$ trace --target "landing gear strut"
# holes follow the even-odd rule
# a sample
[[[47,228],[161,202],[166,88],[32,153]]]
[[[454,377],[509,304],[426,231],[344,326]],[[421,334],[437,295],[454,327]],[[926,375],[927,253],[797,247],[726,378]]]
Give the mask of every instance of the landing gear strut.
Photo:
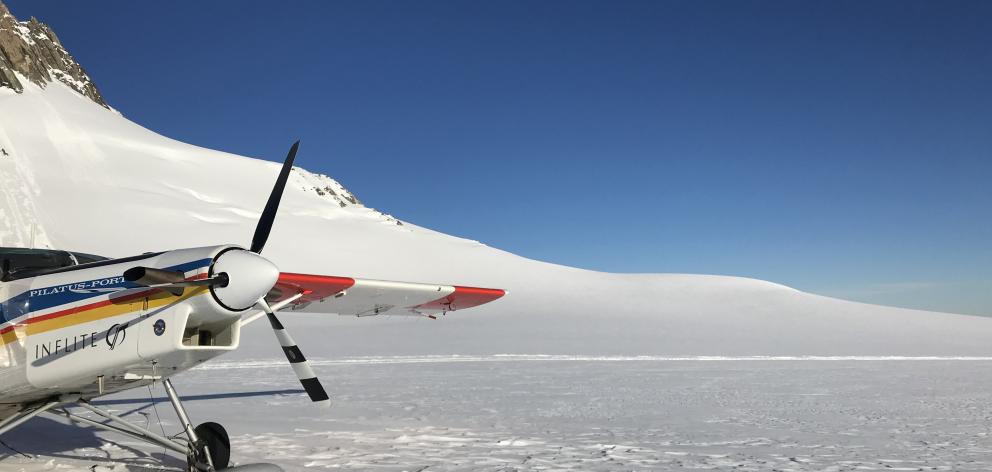
[[[188,437],[190,446],[187,455],[187,471],[192,472],[209,472],[222,470],[228,468],[230,455],[230,446],[228,434],[220,424],[210,422],[202,424],[194,428],[169,378],[165,378],[162,382],[167,395],[177,414]]]
[[[15,415],[0,422],[0,434],[10,431],[35,416],[44,413],[65,417],[74,425],[80,424],[114,432],[185,455],[187,459],[187,472],[216,472],[222,470],[226,472],[283,472],[281,468],[273,464],[248,464],[230,468],[230,441],[227,433],[221,425],[211,422],[204,423],[194,428],[170,380],[163,378],[162,383],[183,427],[186,439],[163,436],[97,407],[76,395],[67,395],[30,406]],[[71,412],[65,407],[74,404],[100,417],[95,419]]]

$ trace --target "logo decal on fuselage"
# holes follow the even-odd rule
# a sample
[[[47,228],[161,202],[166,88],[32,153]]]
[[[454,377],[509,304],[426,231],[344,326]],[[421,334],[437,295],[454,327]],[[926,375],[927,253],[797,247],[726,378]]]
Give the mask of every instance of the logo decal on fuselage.
[[[106,278],[67,284],[30,290],[29,297],[37,297],[76,291],[82,291],[100,288],[116,287],[126,282],[123,276],[115,276]]]
[[[128,323],[124,323],[122,324],[115,324],[108,329],[105,338],[106,342],[112,351],[117,345],[122,344],[126,336],[126,328],[128,327]]]
[[[67,337],[44,343],[35,345],[35,360],[42,358],[66,354],[89,347],[94,348],[98,347],[96,343],[100,336],[98,332],[84,333],[80,335],[74,335],[71,339]]]
[[[70,337],[67,336],[35,345],[35,360],[44,359],[46,363],[55,360],[59,357],[67,355],[77,351],[89,348],[99,348],[99,342],[102,338],[111,351],[123,344],[126,338],[126,330],[131,322],[126,322],[113,325],[102,333],[98,332],[84,333]]]
[[[156,336],[160,336],[164,333],[166,325],[164,319],[159,319],[154,323],[153,328],[154,333]]]

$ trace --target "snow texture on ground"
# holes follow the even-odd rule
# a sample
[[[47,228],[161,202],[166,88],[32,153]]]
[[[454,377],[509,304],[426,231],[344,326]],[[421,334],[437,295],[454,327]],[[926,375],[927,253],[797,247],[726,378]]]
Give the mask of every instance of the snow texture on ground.
[[[992,360],[751,360],[636,360],[632,359],[568,360],[536,356],[467,359],[438,357],[413,361],[384,358],[318,361],[318,371],[333,393],[335,404],[329,411],[311,408],[286,366],[275,360],[257,360],[247,368],[234,362],[194,370],[175,379],[195,420],[224,423],[231,433],[236,463],[275,462],[289,471],[311,469],[399,471],[677,470],[798,471],[919,470],[992,470]],[[37,419],[21,434],[3,439],[12,448],[38,458],[29,458],[6,451],[0,462],[2,470],[133,470],[182,467],[182,461],[153,448],[106,433],[74,429],[50,419]],[[148,391],[107,399],[104,406],[157,429],[155,409],[147,406]],[[160,390],[154,390],[165,431],[176,434],[178,425]]]

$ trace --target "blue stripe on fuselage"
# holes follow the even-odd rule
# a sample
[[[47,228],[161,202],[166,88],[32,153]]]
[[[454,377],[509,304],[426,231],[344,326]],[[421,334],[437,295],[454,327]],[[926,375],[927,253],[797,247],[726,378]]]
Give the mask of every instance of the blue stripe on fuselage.
[[[118,288],[125,289],[142,287],[132,282],[125,281],[122,275],[69,283],[29,290],[0,303],[0,323],[12,321],[30,313],[44,310],[62,305],[107,295],[107,293],[79,291],[96,288]],[[204,267],[210,264],[212,259],[206,258],[164,268],[164,270],[170,270],[184,273]]]

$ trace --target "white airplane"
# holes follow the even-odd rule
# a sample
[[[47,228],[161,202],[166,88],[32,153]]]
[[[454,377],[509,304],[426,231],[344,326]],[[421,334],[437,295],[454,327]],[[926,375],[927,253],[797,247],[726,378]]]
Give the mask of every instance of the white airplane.
[[[0,249],[3,267],[0,290],[0,436],[42,413],[68,418],[71,424],[95,427],[119,433],[186,455],[189,471],[242,470],[282,470],[270,463],[230,467],[230,444],[224,427],[210,421],[194,428],[169,378],[239,347],[241,327],[266,315],[288,360],[312,402],[327,407],[331,401],[307,361],[274,313],[284,309],[363,316],[404,314],[429,317],[494,301],[507,293],[496,289],[385,281],[280,272],[275,265],[260,255],[272,226],[300,142],[293,144],[257,225],[250,249],[229,245],[174,250],[115,259],[57,250]],[[184,438],[167,438],[91,404],[92,398],[148,385],[160,381],[184,429]]]

